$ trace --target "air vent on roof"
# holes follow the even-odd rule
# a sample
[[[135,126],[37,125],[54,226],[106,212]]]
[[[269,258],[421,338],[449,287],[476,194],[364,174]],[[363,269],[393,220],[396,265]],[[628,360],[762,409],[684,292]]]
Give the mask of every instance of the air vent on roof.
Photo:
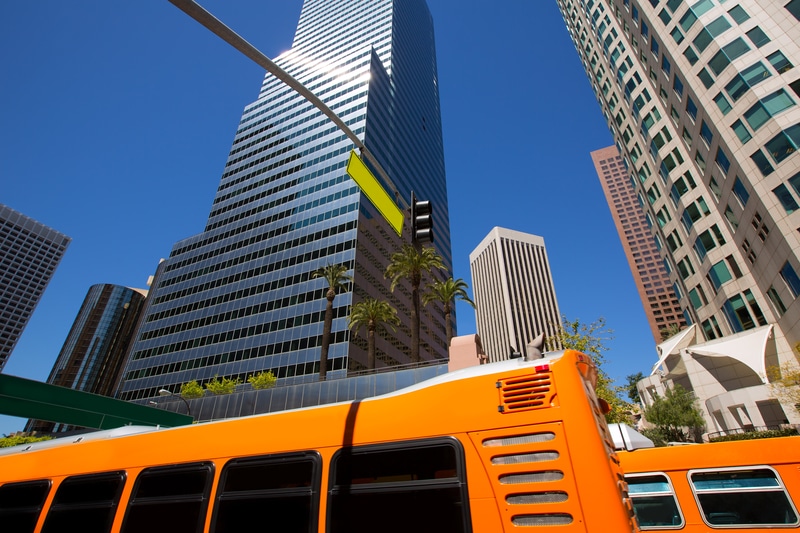
[[[551,392],[552,384],[550,372],[540,372],[532,375],[499,380],[496,385],[500,393],[498,411],[505,413],[549,407],[551,402]]]

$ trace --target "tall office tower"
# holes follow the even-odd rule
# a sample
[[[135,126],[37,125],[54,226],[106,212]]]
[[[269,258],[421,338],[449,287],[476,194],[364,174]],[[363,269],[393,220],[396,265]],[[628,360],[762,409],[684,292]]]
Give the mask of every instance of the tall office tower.
[[[98,284],[90,288],[46,383],[86,392],[108,396],[114,395],[146,297],[147,291],[108,284]],[[76,428],[70,426],[46,421],[30,420],[24,431],[59,432]]]
[[[625,165],[629,168],[637,196],[667,266],[686,319],[705,346],[688,348],[684,345],[665,347],[660,364],[683,379],[714,365],[725,370],[706,375],[706,383],[716,384],[703,393],[728,402],[746,401],[747,394],[735,399],[730,392],[741,387],[766,396],[765,374],[770,366],[797,363],[793,347],[800,339],[800,208],[800,105],[800,13],[800,1],[718,0],[558,0],[559,6]],[[747,349],[734,348],[727,338],[742,339],[764,330],[762,340]],[[686,364],[669,366],[670,350]],[[721,420],[726,408],[713,415]],[[697,393],[703,383],[695,381]],[[706,409],[715,409],[707,400]]]
[[[615,146],[610,146],[590,153],[608,204],[653,336],[656,343],[660,343],[667,336],[686,326],[686,322],[662,259],[659,253],[649,227],[643,210],[637,199],[635,190],[631,184],[629,174]]]
[[[547,339],[559,331],[561,320],[543,238],[538,236],[507,229],[495,227],[471,253],[469,257],[476,312],[477,330],[488,358],[491,362],[508,359],[512,352],[528,356],[528,344],[542,333]]]
[[[244,379],[255,371],[271,370],[285,383],[317,380],[327,283],[311,273],[328,264],[344,264],[353,276],[353,284],[334,298],[333,340],[329,352],[329,377],[366,367],[366,341],[347,330],[349,305],[368,296],[393,302],[404,324],[379,339],[378,367],[408,363],[410,290],[405,284],[392,293],[382,273],[402,241],[349,177],[345,170],[352,143],[310,103],[268,74],[256,101],[245,108],[203,233],[177,243],[159,268],[118,397],[129,400],[154,396],[161,387],[176,391],[181,384],[195,379],[202,383],[216,376]],[[401,202],[409,203],[412,191],[434,205],[435,246],[451,272],[448,212],[432,18],[424,0],[305,0],[291,50],[274,61],[317,95],[364,140],[394,182]],[[421,354],[424,359],[447,358],[443,313],[431,308],[422,319]]]
[[[70,238],[0,203],[0,288],[0,372],[1,372],[41,297],[70,242]]]

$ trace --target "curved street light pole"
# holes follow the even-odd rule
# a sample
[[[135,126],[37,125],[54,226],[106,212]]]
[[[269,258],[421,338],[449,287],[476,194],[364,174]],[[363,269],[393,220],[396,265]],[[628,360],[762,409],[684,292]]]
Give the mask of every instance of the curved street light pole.
[[[186,406],[187,410],[187,414],[193,418],[191,411],[190,406],[187,400],[180,395],[172,393],[172,392],[166,389],[159,389],[159,396],[169,396],[176,397],[183,401]]]
[[[192,0],[169,0],[170,2],[270,73],[294,90],[315,106],[331,120],[356,146],[364,157],[366,157],[387,185],[391,188],[396,200],[405,204],[405,200],[401,197],[396,186],[382,167],[364,144],[346,124],[346,123],[315,95],[301,83],[280,67],[247,41],[198,4]]]

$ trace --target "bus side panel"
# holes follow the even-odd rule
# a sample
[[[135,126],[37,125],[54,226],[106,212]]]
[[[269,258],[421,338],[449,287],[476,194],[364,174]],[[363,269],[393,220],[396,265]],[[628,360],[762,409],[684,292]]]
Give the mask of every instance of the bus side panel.
[[[712,531],[703,518],[689,480],[689,470],[710,469],[723,471],[732,469],[769,466],[777,472],[796,510],[800,501],[800,437],[782,437],[778,438],[700,444],[683,446],[642,449],[629,452],[620,452],[619,457],[625,474],[644,474],[665,475],[669,477],[685,523],[680,529],[687,533]],[[787,529],[796,531],[799,527],[790,525],[778,525],[771,527],[748,527],[744,524],[726,527],[749,532],[763,532]],[[646,529],[654,531],[675,529],[667,526],[661,527],[653,526]]]
[[[142,470],[142,468],[126,468],[126,481],[119,502],[117,511],[115,515],[111,531],[116,532],[120,531],[127,506],[130,500],[134,483],[136,479]]]
[[[580,491],[580,502],[587,529],[591,531],[602,530],[613,524],[616,531],[637,531],[633,510],[628,494],[627,487],[604,415],[596,399],[593,385],[578,372],[567,372],[565,368],[559,379],[559,393],[562,409],[570,414],[564,417],[564,430],[576,483]],[[577,354],[577,366],[582,365],[585,355]],[[567,362],[563,359],[557,363],[562,365]]]
[[[482,462],[494,492],[494,497],[505,531],[514,531],[519,525],[560,525],[559,530],[566,532],[587,532],[581,512],[569,454],[561,423],[545,423],[497,430],[470,433],[473,444],[481,456]]]
[[[470,496],[470,505],[472,529],[473,533],[480,533],[499,532],[504,531],[503,525],[497,507],[497,503],[492,497],[475,499]]]
[[[709,531],[710,529],[704,522],[701,515],[688,481],[686,471],[673,471],[667,473],[670,478],[678,500],[678,504],[684,517],[685,525],[683,530],[688,533],[700,531]]]
[[[493,487],[487,476],[487,472],[484,466],[483,459],[474,446],[471,437],[466,434],[458,434],[454,436],[460,440],[464,450],[467,484],[472,528],[473,532],[492,531],[502,531],[502,527],[497,503],[495,499]]]

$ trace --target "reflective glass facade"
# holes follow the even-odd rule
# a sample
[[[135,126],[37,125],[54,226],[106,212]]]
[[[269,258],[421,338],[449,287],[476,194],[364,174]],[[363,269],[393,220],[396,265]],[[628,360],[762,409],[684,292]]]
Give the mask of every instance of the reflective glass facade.
[[[71,240],[69,237],[42,224],[0,203],[0,372],[2,370],[40,299]]]
[[[252,389],[249,385],[241,386],[235,394],[223,395],[206,395],[202,398],[190,399],[185,404],[180,398],[173,396],[162,397],[157,400],[158,408],[186,415],[187,407],[197,422],[211,421],[315,406],[333,403],[358,401],[381,395],[388,394],[447,373],[449,364],[432,362],[425,365],[403,370],[389,371],[374,374],[358,375],[346,378],[296,384],[291,386],[257,390]]]
[[[143,320],[118,395],[125,400],[153,397],[161,387],[176,391],[182,383],[195,379],[202,383],[216,376],[245,379],[254,372],[271,369],[284,383],[316,381],[325,304],[326,281],[312,278],[312,272],[328,264],[345,264],[355,281],[335,298],[332,342],[329,355],[329,376],[362,369],[366,360],[366,341],[346,329],[350,304],[366,296],[387,299],[397,308],[404,325],[382,335],[378,345],[378,367],[408,363],[410,290],[403,285],[391,293],[383,274],[390,255],[403,243],[347,175],[345,169],[352,143],[311,104],[268,74],[256,101],[245,108],[203,233],[177,243],[157,271]],[[274,60],[318,96],[360,136],[391,177],[406,205],[412,192],[434,204],[435,245],[451,272],[447,200],[432,20],[424,0],[305,1],[291,50]],[[422,359],[447,358],[443,313],[433,305],[422,316]]]
[[[115,392],[138,320],[144,307],[146,291],[108,284],[98,284],[90,288],[50,374],[46,383],[110,397]],[[25,431],[58,432],[76,428],[71,426],[36,420],[30,420]]]

